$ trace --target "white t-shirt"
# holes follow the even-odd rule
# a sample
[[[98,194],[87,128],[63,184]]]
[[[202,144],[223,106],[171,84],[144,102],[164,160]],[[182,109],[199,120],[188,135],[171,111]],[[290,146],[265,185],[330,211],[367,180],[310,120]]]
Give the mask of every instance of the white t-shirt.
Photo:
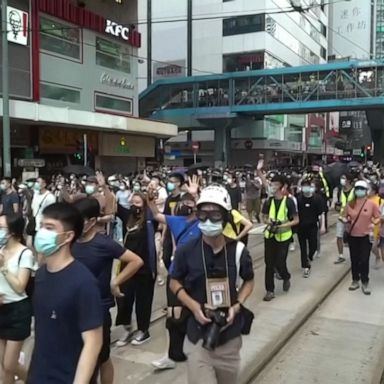
[[[17,275],[19,268],[24,268],[28,269],[33,270],[34,262],[34,258],[33,254],[31,250],[26,248],[22,255],[19,253],[13,256],[9,259],[5,265],[9,272],[15,275]],[[21,294],[16,293],[10,285],[3,274],[0,272],[0,294],[3,295],[3,300],[4,304],[12,303],[20,301],[28,297],[25,292]],[[20,263],[18,262],[20,258]]]
[[[41,222],[42,218],[42,213],[46,207],[56,202],[56,198],[55,197],[51,192],[47,191],[43,194],[41,194],[38,192],[34,193],[31,206],[33,215],[35,217],[36,225],[35,229],[36,231],[41,228],[40,227]]]
[[[157,189],[158,195],[158,199],[156,200],[161,202],[159,203],[156,202],[156,203],[158,210],[162,213],[164,212],[165,204],[165,202],[168,196],[168,194],[165,188],[164,187],[160,187]]]

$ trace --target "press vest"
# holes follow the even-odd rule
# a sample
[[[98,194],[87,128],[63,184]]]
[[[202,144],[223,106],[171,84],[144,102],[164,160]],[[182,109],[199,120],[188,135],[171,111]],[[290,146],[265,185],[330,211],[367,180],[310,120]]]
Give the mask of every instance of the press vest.
[[[279,221],[282,223],[288,222],[288,220],[287,197],[284,197],[281,202],[279,208],[278,212],[276,212],[276,207],[275,202],[272,197],[269,210],[269,218],[275,221]],[[292,228],[284,228],[279,230],[277,234],[271,234],[267,229],[264,233],[265,238],[270,239],[274,237],[276,241],[280,242],[289,241],[292,237]]]

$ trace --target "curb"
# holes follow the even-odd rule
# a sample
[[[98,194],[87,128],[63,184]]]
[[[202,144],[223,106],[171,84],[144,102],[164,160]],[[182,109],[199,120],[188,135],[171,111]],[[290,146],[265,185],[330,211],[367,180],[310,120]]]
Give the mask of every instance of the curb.
[[[336,280],[332,284],[322,291],[320,295],[303,311],[299,314],[278,334],[276,336],[274,341],[269,343],[261,350],[253,363],[249,364],[242,369],[239,376],[238,384],[249,384],[255,381],[261,372],[268,364],[271,360],[294,335],[319,307],[330,295],[334,290],[345,278],[350,272],[350,267],[348,267],[346,271],[345,269]]]

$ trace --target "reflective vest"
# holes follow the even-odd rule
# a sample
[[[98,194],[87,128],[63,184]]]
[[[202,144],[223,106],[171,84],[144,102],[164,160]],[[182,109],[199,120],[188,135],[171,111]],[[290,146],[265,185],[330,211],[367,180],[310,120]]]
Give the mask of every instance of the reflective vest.
[[[325,194],[328,199],[330,198],[330,192],[328,184],[322,172],[320,172],[319,175],[322,181],[323,186]]]
[[[354,199],[354,188],[353,188],[347,193],[342,190],[341,189],[340,195],[340,199],[341,207],[342,209],[346,207],[347,204]]]
[[[270,220],[277,221],[284,223],[288,222],[287,197],[284,197],[281,202],[279,208],[278,212],[276,212],[276,207],[275,202],[272,197],[269,210],[269,216]],[[292,228],[284,228],[278,230],[277,234],[271,234],[268,230],[265,230],[264,235],[266,239],[270,239],[274,237],[276,241],[280,242],[289,241],[292,237]]]

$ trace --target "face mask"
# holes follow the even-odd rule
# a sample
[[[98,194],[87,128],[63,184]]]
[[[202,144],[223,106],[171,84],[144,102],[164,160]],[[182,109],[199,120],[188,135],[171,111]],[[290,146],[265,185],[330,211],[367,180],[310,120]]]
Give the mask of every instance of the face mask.
[[[91,195],[95,193],[96,189],[96,187],[92,185],[87,185],[86,184],[85,191],[87,195]]]
[[[309,186],[303,186],[302,188],[302,192],[306,195],[310,195],[312,192],[312,188]]]
[[[366,196],[367,192],[366,190],[362,189],[356,189],[355,191],[355,195],[357,198],[361,198]]]
[[[0,184],[0,189],[3,191],[5,191],[7,188],[5,184]]]
[[[133,188],[134,193],[135,192],[139,192],[141,188],[140,187],[139,185],[135,185]]]
[[[209,219],[204,222],[199,222],[198,226],[201,231],[205,236],[210,237],[216,237],[222,234],[223,230],[223,224],[221,221],[216,223],[211,222]]]
[[[42,254],[45,258],[51,256],[55,253],[60,249],[60,245],[57,244],[58,233],[54,231],[49,230],[42,228],[37,231],[34,242],[34,246],[37,252]]]
[[[8,233],[6,230],[2,229],[0,229],[0,246],[5,246],[7,243],[9,238]]]
[[[34,183],[32,182],[28,182],[27,185],[28,188],[32,188],[34,185]]]
[[[139,216],[142,212],[142,207],[137,206],[133,205],[131,207],[132,211],[135,216]]]
[[[311,190],[311,194],[315,193],[316,189],[316,188],[311,186],[310,188]]]
[[[223,178],[224,181],[227,181],[228,180],[228,176],[226,175],[224,175]]]
[[[170,192],[174,191],[176,187],[174,183],[170,182],[168,182],[167,185],[167,190]]]
[[[344,178],[340,179],[340,182],[341,186],[345,186],[346,184],[346,179],[342,179]]]
[[[233,179],[232,178],[228,178],[227,180],[228,184],[232,184]]]
[[[121,191],[125,191],[126,187],[124,185],[120,185],[122,186],[119,186],[119,188]]]
[[[34,190],[39,192],[41,189],[41,185],[39,183],[35,183],[34,186]]]
[[[193,210],[193,208],[185,205],[182,205],[178,211],[178,215],[181,216],[188,216],[192,214]]]

